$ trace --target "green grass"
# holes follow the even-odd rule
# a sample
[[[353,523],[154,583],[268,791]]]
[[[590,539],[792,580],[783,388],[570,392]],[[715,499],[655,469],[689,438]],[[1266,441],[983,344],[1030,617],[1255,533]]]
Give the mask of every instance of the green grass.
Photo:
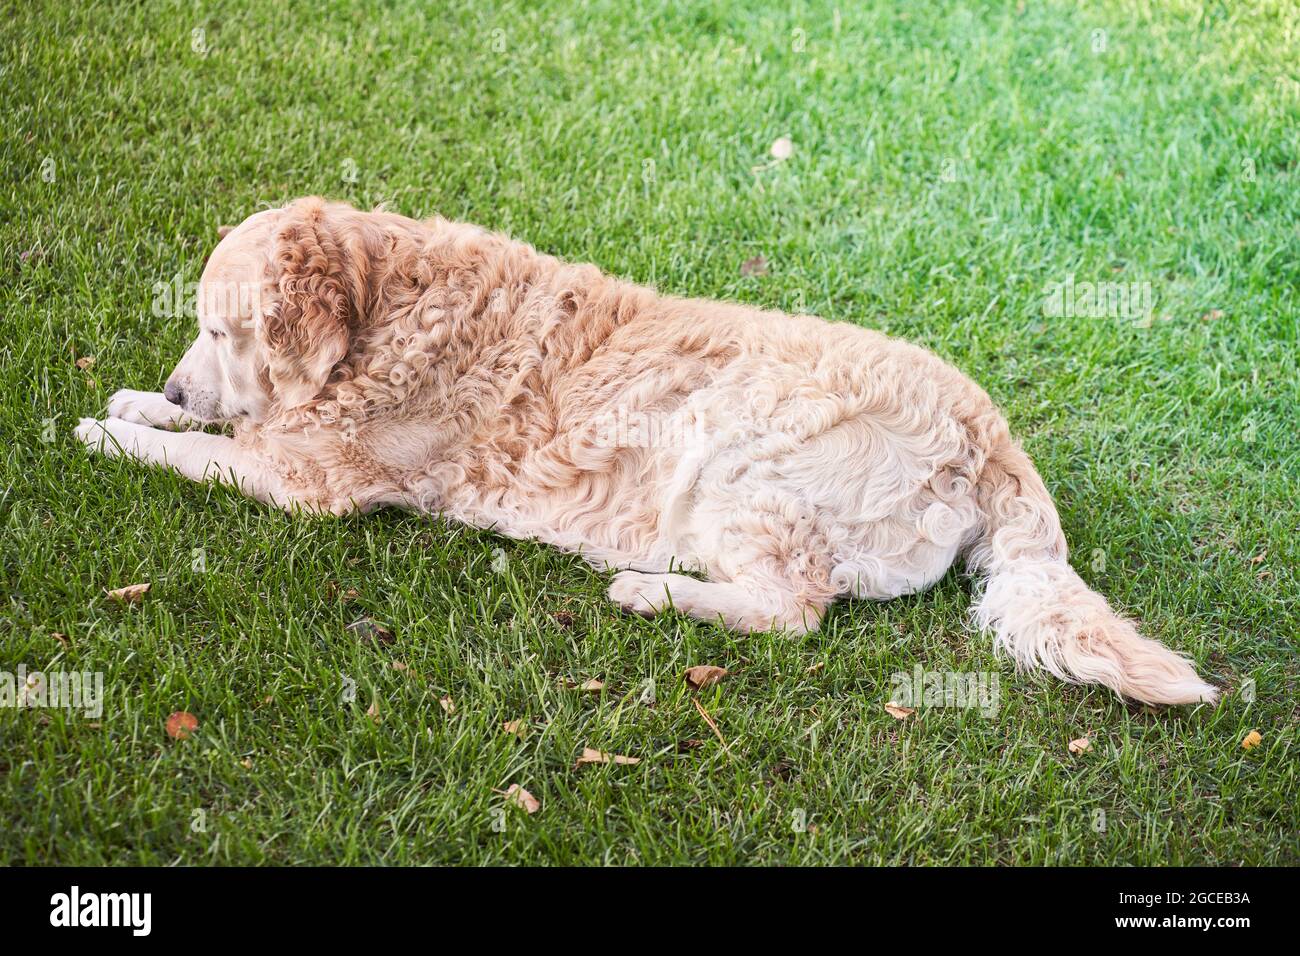
[[[543,4],[292,3],[286,4],[12,4],[0,25],[0,557],[0,668],[103,671],[108,699],[99,721],[52,710],[0,710],[0,863],[960,863],[1297,864],[1300,457],[1297,307],[1300,264],[1300,12],[1290,3],[1024,3],[793,4],[573,4]],[[930,593],[886,604],[841,604],[818,635],[738,638],[680,618],[626,619],[603,600],[604,578],[569,555],[408,514],[329,520],[287,516],[220,489],[86,454],[69,432],[119,387],[158,388],[194,332],[189,321],[152,315],[155,282],[196,280],[217,228],[268,204],[311,193],[477,222],[663,290],[811,312],[882,329],[933,348],[982,383],[1002,406],[1055,494],[1080,573],[1229,692],[1219,706],[1154,712],[1008,667],[966,623],[970,584],[954,571]],[[893,672],[997,671],[1002,691],[997,715],[931,707],[900,723],[883,711]],[[1150,283],[1156,321],[1045,317],[1043,289],[1067,278]],[[698,696],[729,744],[724,751],[691,702],[680,672],[698,662],[726,665],[733,675]],[[583,745],[641,757],[638,766],[574,766]],[[540,798],[541,812],[494,814],[512,782]],[[148,580],[154,589],[139,607],[112,606],[103,589]],[[392,644],[361,640],[346,625],[367,615],[393,630]],[[169,740],[163,723],[179,709],[202,722],[191,740]],[[605,680],[601,695],[564,689],[563,678]],[[791,136],[794,157],[769,165],[769,145]],[[740,263],[761,254],[769,274],[742,277]],[[523,741],[499,732],[513,718],[532,724]],[[1093,750],[1071,756],[1067,741],[1088,734]],[[1251,728],[1264,736],[1252,752],[1238,744]]]

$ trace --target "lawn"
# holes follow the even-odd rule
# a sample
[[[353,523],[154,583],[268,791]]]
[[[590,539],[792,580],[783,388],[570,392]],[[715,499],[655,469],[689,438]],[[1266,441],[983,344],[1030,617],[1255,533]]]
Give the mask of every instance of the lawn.
[[[517,864],[1300,864],[1299,560],[1300,9],[1286,2],[934,3],[566,3],[268,3],[12,4],[0,24],[0,671],[102,672],[103,714],[0,708],[0,864],[506,863]],[[306,193],[473,221],[671,293],[741,301],[875,327],[930,347],[979,381],[1003,408],[1056,497],[1078,571],[1227,692],[1220,704],[1158,711],[1012,669],[968,623],[971,583],[956,569],[929,593],[885,604],[842,603],[814,636],[741,638],[682,618],[628,619],[604,600],[605,578],[571,556],[427,517],[390,512],[338,520],[286,515],[219,488],[85,453],[70,431],[120,387],[158,389],[194,333],[193,320],[153,308],[161,285],[195,282],[220,225]],[[900,721],[885,710],[900,671],[998,675],[996,709],[924,706]],[[1136,291],[1143,308],[1051,308],[1049,294],[1061,284]],[[697,663],[728,667],[727,679],[697,693],[681,677]],[[584,747],[640,758],[636,765],[576,765]],[[148,581],[140,604],[110,602],[105,590]],[[541,801],[533,815],[505,801],[513,783]],[[164,729],[177,710],[199,720],[187,740]]]

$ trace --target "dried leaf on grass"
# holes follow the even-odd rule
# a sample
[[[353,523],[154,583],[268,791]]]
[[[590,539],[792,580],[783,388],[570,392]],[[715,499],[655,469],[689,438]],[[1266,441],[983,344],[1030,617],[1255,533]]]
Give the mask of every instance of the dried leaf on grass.
[[[142,600],[144,595],[151,589],[151,583],[142,583],[129,585],[119,588],[106,591],[109,599],[125,604],[138,603]]]
[[[685,681],[694,689],[699,690],[717,684],[728,675],[728,669],[712,665],[697,665],[687,669],[684,674]]]
[[[366,639],[377,645],[388,645],[393,643],[394,637],[392,631],[385,626],[368,617],[361,617],[349,624],[346,629],[361,638]]]
[[[883,706],[888,714],[898,720],[904,720],[916,713],[915,708],[908,707],[900,705],[893,701],[889,701]]]
[[[605,764],[610,763],[622,765],[634,765],[640,763],[640,758],[598,751],[584,746],[582,754],[577,761],[578,766],[589,764]]]
[[[517,784],[512,784],[504,793],[507,805],[512,805],[524,810],[530,815],[537,812],[541,806],[540,802],[527,790]]]
[[[199,723],[196,717],[190,713],[181,711],[172,713],[168,718],[166,724],[166,733],[173,739],[183,740],[190,736],[197,728]]]

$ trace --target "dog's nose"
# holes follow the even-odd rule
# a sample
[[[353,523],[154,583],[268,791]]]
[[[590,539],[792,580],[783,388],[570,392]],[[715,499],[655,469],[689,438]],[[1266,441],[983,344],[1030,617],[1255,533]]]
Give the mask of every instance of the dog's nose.
[[[171,403],[178,406],[184,406],[185,398],[185,393],[179,386],[169,380],[164,387],[164,397]]]

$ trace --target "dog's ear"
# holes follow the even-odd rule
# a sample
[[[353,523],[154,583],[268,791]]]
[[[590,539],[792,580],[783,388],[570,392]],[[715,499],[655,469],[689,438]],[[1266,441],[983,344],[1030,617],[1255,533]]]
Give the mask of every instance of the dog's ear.
[[[270,307],[263,312],[257,334],[266,354],[267,370],[275,400],[283,409],[303,405],[319,394],[335,365],[347,355],[355,315],[347,281],[348,261],[327,221],[329,212],[322,202],[316,200],[297,203],[288,210],[288,218],[276,229],[271,259],[271,276],[276,292]]]

